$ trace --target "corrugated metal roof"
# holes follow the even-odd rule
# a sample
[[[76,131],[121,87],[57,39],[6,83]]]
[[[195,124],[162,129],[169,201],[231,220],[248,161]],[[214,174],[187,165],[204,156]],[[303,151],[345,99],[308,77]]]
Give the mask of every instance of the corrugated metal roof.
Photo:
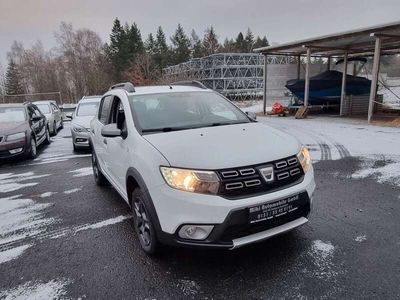
[[[318,56],[333,56],[342,55],[346,51],[350,54],[358,54],[369,55],[374,52],[375,40],[375,36],[381,36],[381,44],[382,54],[396,52],[400,52],[400,21],[379,25],[328,35],[285,43],[278,45],[254,49],[255,52],[259,52],[264,54],[281,55],[302,55],[306,53],[308,47],[311,47],[313,55]]]

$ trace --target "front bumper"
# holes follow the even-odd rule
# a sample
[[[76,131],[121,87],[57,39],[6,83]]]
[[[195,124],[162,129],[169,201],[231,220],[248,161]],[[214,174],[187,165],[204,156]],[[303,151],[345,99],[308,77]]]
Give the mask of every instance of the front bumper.
[[[5,141],[1,142],[0,145],[0,159],[6,159],[16,157],[21,155],[25,153],[28,148],[26,139],[25,138],[23,139],[9,142]],[[15,153],[9,152],[16,149],[20,149],[20,151]]]
[[[75,132],[75,131],[71,129],[71,133],[74,146],[78,148],[88,148],[90,147],[89,140],[89,132]]]
[[[234,249],[251,243],[258,242],[293,229],[306,223],[312,208],[312,197],[315,187],[313,168],[304,177],[303,181],[296,185],[271,193],[242,199],[230,200],[221,197],[183,192],[172,189],[167,186],[151,189],[150,194],[156,209],[161,229],[158,234],[160,241],[167,244],[174,245],[227,248]],[[294,212],[271,220],[250,224],[248,220],[248,208],[261,204],[273,202],[290,197],[299,194],[301,206]],[[205,240],[196,240],[182,239],[177,235],[182,226],[188,224],[214,225],[212,232]]]

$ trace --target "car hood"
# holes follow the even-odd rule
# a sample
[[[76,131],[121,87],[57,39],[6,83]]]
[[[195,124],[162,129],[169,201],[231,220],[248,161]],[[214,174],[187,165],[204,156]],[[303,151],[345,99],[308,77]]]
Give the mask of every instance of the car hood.
[[[72,124],[75,124],[81,126],[85,128],[90,128],[90,123],[94,116],[83,116],[81,117],[74,117],[73,121],[72,119]]]
[[[10,122],[4,123],[6,122],[0,122],[0,136],[2,136],[20,132],[26,131],[28,126],[26,122]]]
[[[287,134],[261,123],[247,123],[241,124],[213,127],[208,127],[195,129],[143,135],[144,138],[163,154],[172,166],[186,168],[209,169],[218,169],[245,166],[273,161],[296,154],[300,149],[300,144],[296,139]]]

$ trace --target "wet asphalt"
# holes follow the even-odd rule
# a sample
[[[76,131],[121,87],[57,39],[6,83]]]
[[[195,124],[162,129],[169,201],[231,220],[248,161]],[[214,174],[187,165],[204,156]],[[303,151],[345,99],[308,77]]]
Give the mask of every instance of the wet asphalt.
[[[0,198],[21,194],[37,203],[51,203],[44,212],[44,217],[56,220],[48,225],[44,234],[34,235],[5,246],[0,245],[0,251],[25,244],[33,245],[17,258],[0,264],[0,294],[30,282],[46,282],[60,280],[66,282],[64,299],[270,299],[292,298],[303,299],[377,299],[400,299],[400,190],[398,186],[379,183],[373,178],[352,179],[351,174],[360,169],[360,159],[353,157],[337,160],[320,161],[314,165],[317,187],[314,198],[314,208],[309,223],[293,231],[258,244],[232,251],[167,248],[157,257],[148,257],[141,250],[135,235],[129,208],[113,188],[96,186],[91,175],[74,177],[74,170],[90,167],[90,157],[85,153],[73,153],[67,127],[54,140],[52,144],[40,151],[37,161],[17,161],[0,166],[0,174],[32,172],[36,175],[45,174],[50,175],[36,180],[39,184],[0,194]],[[93,224],[120,216],[129,216],[125,220],[110,225],[76,232],[80,225]],[[41,156],[49,158],[53,152],[61,156],[73,155],[65,160],[40,160]],[[38,196],[46,192],[57,192],[50,197],[42,198]],[[82,190],[67,194],[63,192],[74,188]]]

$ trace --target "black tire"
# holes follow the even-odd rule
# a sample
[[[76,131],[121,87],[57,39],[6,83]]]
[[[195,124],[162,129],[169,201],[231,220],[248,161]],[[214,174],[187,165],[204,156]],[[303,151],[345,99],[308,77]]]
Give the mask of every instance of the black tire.
[[[150,255],[154,255],[159,253],[161,247],[157,237],[153,221],[150,213],[146,205],[146,195],[140,188],[136,188],[132,194],[132,203],[131,207],[133,215],[135,231],[139,240],[142,249],[146,254]]]
[[[95,181],[98,186],[104,186],[108,185],[108,182],[106,178],[101,171],[98,165],[97,158],[94,152],[92,152],[92,166],[93,170],[94,178]],[[75,149],[75,146],[74,147]]]
[[[57,129],[56,122],[53,123],[52,134],[53,136],[57,135]]]
[[[37,146],[36,141],[33,136],[32,138],[31,136],[30,147],[30,148],[28,152],[28,158],[33,159],[37,156]]]
[[[44,144],[48,145],[49,143],[50,145],[50,135],[49,130],[46,126],[46,134],[45,132],[46,137],[44,141]]]

